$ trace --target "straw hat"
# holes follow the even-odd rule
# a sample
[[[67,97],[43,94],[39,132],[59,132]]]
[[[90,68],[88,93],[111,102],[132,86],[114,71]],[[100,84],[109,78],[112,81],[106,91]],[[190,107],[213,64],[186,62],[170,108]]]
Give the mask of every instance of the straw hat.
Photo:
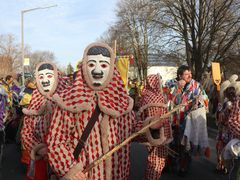
[[[236,157],[240,156],[240,140],[238,139],[233,139],[224,147],[223,154],[223,158],[226,159],[233,159],[231,158]]]
[[[234,87],[236,91],[236,95],[240,95],[240,81],[237,81],[230,83],[229,87]]]
[[[229,80],[224,81],[221,85],[220,92],[220,99],[222,103],[224,99],[224,91],[228,88],[231,83]]]
[[[229,80],[231,83],[234,82],[238,79],[238,75],[234,74],[229,78]]]

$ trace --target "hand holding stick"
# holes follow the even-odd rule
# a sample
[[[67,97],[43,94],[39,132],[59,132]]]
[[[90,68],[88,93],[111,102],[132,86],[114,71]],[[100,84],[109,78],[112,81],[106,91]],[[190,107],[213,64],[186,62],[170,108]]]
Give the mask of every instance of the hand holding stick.
[[[131,140],[144,133],[152,126],[160,121],[161,120],[170,117],[171,115],[172,114],[177,111],[181,108],[188,105],[188,104],[192,102],[190,101],[187,102],[183,104],[180,104],[178,105],[170,111],[160,117],[153,117],[151,118],[155,120],[149,123],[149,124],[145,126],[137,132],[134,133],[121,143],[101,156],[90,164],[84,169],[83,173],[89,172],[91,169],[97,165],[102,161],[108,158],[115,152],[124,146],[128,144]]]

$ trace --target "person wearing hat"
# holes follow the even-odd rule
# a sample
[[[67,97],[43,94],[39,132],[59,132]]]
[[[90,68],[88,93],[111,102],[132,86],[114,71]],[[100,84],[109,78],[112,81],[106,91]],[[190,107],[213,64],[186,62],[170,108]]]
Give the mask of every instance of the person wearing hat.
[[[22,97],[19,104],[21,108],[21,113],[19,113],[19,116],[21,116],[19,125],[18,130],[16,136],[16,142],[20,144],[21,140],[20,139],[20,133],[22,129],[23,121],[23,117],[22,108],[27,108],[30,103],[30,102],[32,98],[32,94],[33,92],[36,88],[36,83],[35,78],[31,77],[32,78],[27,78],[25,82],[25,87],[22,93]],[[24,164],[28,165],[30,161],[30,154],[22,145],[21,150],[21,162]]]
[[[224,159],[224,163],[226,167],[230,170],[229,179],[234,180],[239,180],[240,178],[240,159],[239,161],[240,155],[240,139],[235,138],[230,141],[229,142],[224,148],[222,152],[222,158]]]
[[[216,139],[216,144],[217,162],[216,171],[219,172],[227,173],[227,169],[225,168],[223,159],[222,158],[222,153],[223,149],[227,143],[232,139],[231,134],[229,130],[228,123],[228,119],[230,111],[230,107],[231,108],[229,99],[227,99],[227,90],[231,83],[228,79],[221,84],[220,93],[220,102],[218,105],[218,107],[216,113],[216,124],[218,128],[218,131]]]
[[[237,81],[233,82],[227,89],[227,97],[231,102],[232,103],[228,103],[231,105],[229,117],[228,118],[229,130],[232,136],[232,140],[228,143],[231,145],[227,145],[225,149],[229,149],[228,147],[232,147],[230,149],[230,152],[232,152],[232,159],[238,157],[240,157],[239,155],[240,145],[240,141],[239,143],[240,137],[240,104],[239,89],[239,85]],[[229,161],[233,162],[231,161],[233,160],[227,160],[227,157],[226,159],[226,166],[227,164],[233,173],[230,174],[233,176],[233,179],[237,179],[240,178],[240,177],[237,177],[236,172],[238,166],[238,171],[240,170],[239,167],[240,163],[239,160],[234,160],[234,164],[230,163]]]
[[[240,97],[237,95],[236,90],[234,87],[228,87],[230,88],[228,94],[228,98],[231,99],[232,104],[229,117],[229,127],[232,134],[234,138],[236,138],[240,139]]]

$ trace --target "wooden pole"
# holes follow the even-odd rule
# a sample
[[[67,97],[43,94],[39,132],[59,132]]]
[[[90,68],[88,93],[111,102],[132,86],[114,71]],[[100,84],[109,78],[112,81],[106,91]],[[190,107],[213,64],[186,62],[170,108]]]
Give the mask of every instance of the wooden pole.
[[[114,40],[114,54],[116,58],[117,48],[117,40]]]
[[[137,132],[134,133],[121,143],[101,156],[86,167],[83,172],[84,173],[88,172],[102,161],[110,157],[113,153],[117,151],[122,147],[128,144],[131,140],[144,133],[153,125],[157,123],[161,120],[167,118],[173,113],[177,111],[181,108],[187,105],[193,101],[188,101],[187,103],[181,104],[177,106],[167,113],[158,118],[157,119],[157,120],[151,122],[147,125],[145,126]],[[154,119],[156,119],[156,117],[151,118]]]

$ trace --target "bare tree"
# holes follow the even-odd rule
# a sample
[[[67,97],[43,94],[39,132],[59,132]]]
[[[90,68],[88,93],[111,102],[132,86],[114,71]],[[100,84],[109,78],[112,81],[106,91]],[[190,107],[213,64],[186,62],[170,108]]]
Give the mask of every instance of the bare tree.
[[[0,67],[4,67],[0,69],[0,76],[5,76],[9,74],[13,74],[22,73],[23,68],[23,64],[21,54],[21,50],[20,45],[16,43],[14,35],[8,34],[6,35],[0,35],[0,57],[1,63]],[[27,44],[25,47],[25,57],[29,57],[30,59],[30,65],[26,67],[25,68],[25,72],[28,72],[33,75],[37,64],[41,62],[46,61],[54,62],[55,58],[54,53],[53,53],[49,51],[36,51],[32,53],[30,48]]]
[[[183,47],[185,48],[186,63],[194,70],[195,78],[200,79],[201,75],[208,67],[211,61],[222,61],[229,50],[240,35],[240,24],[239,7],[240,3],[239,0],[163,0],[154,2],[158,2],[158,6],[161,10],[159,15],[163,19],[153,19],[154,22],[158,23],[167,30],[166,35],[169,43],[175,44],[181,52]]]
[[[66,71],[67,75],[70,75],[74,73],[74,69],[72,65],[71,64],[70,62],[67,66],[67,67]]]
[[[35,69],[38,64],[45,61],[51,62],[55,62],[55,57],[53,52],[47,51],[36,51],[34,52],[29,54],[28,56],[30,59],[30,65],[26,68],[29,73],[33,75],[34,75]]]
[[[151,53],[158,53],[159,49],[157,47],[159,43],[160,39],[159,33],[160,31],[159,27],[155,23],[151,23],[153,18],[154,20],[158,10],[154,3],[149,0],[123,0],[118,3],[116,14],[117,14],[117,20],[101,38],[103,40],[108,43],[112,44],[114,40],[117,40],[117,50],[118,54],[123,55],[128,55],[132,54],[134,57],[135,66],[137,67],[139,79],[142,80],[146,77],[147,73],[148,61],[148,55]]]
[[[110,27],[100,39],[108,43],[109,44],[113,44],[113,40],[117,40],[117,55],[128,55],[132,54],[134,57],[135,66],[138,72],[139,79],[142,80],[146,77],[147,73],[148,66],[155,65],[165,65],[170,63],[179,64],[180,60],[184,59],[184,55],[183,55],[174,49],[173,46],[166,46],[163,41],[166,39],[166,33],[171,32],[166,27],[165,23],[157,23],[167,19],[161,18],[161,8],[159,8],[159,3],[149,0],[123,0],[118,3],[116,14],[117,12],[117,20],[114,25],[110,26]]]
[[[8,72],[6,72],[7,74],[10,73],[17,73],[20,67],[19,59],[21,51],[20,53],[20,50],[19,45],[15,42],[15,38],[14,35],[10,34],[6,34],[8,35],[0,35],[0,55],[3,61],[0,63],[4,63],[5,64],[5,68],[8,69]],[[6,75],[5,73],[4,75]]]

